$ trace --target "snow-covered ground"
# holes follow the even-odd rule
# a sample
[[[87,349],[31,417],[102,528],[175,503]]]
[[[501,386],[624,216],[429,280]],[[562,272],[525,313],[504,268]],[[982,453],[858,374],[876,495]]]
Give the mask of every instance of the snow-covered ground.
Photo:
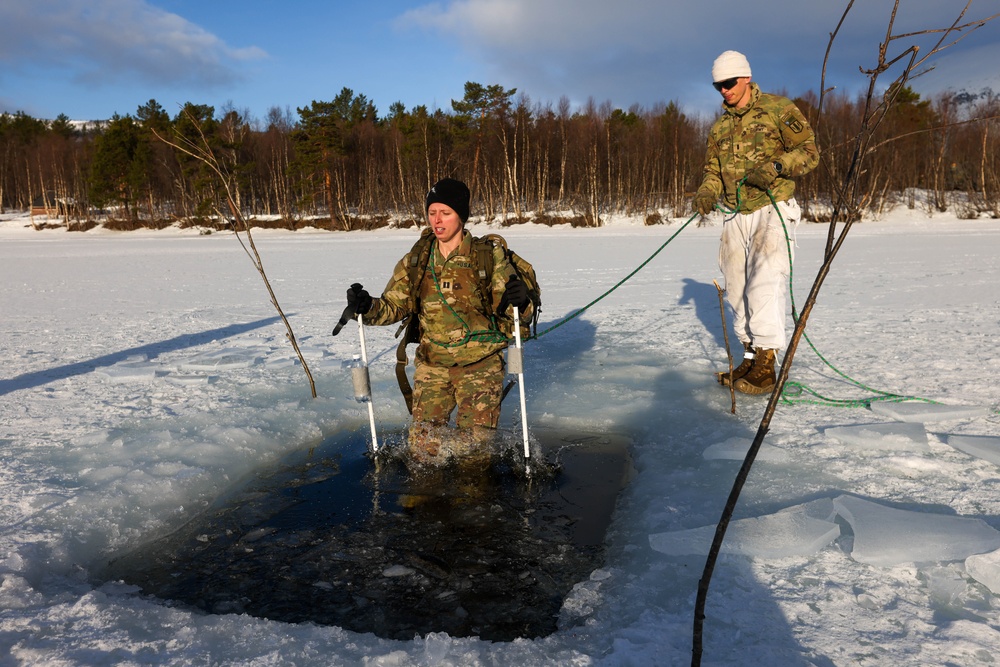
[[[331,338],[347,284],[358,280],[378,293],[415,231],[254,233],[268,273],[317,382],[315,400],[256,271],[233,235],[171,230],[135,233],[31,231],[26,219],[7,215],[0,228],[0,665],[689,665],[694,600],[709,538],[767,400],[740,396],[736,415],[711,374],[727,365],[716,287],[719,225],[687,228],[637,275],[582,315],[525,346],[529,424],[627,433],[633,438],[636,476],[622,494],[607,540],[607,565],[579,584],[563,606],[561,630],[543,639],[496,643],[439,634],[398,642],[313,624],[292,625],[240,615],[208,615],[166,605],[122,583],[96,581],[94,575],[108,559],[179,527],[247,475],[340,431],[367,429],[367,410],[354,401],[350,376],[341,364],[359,351],[355,326]],[[996,378],[1000,376],[1000,224],[902,210],[853,228],[811,315],[807,335],[825,360],[869,388],[938,401],[838,408],[823,400],[780,405],[746,486],[709,592],[703,665],[985,665],[1000,662],[1000,421]],[[683,223],[651,227],[616,219],[605,228],[586,230],[525,226],[500,230],[516,250],[535,264],[543,289],[542,331],[599,296],[651,255]],[[367,329],[379,429],[399,429],[407,416],[393,376],[395,327]],[[844,381],[803,340],[790,376],[825,398],[864,400],[878,395]],[[801,307],[819,265],[827,227],[805,224],[797,229],[795,301]],[[503,422],[518,425],[517,401],[505,402]]]

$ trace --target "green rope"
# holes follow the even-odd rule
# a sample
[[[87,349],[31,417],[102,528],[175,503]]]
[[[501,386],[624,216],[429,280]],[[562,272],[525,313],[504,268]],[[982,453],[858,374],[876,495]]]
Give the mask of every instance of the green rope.
[[[435,264],[433,257],[429,263],[433,280],[438,296],[464,329],[465,334],[462,339],[452,342],[442,342],[431,339],[429,335],[427,337],[430,342],[440,347],[448,348],[462,346],[471,341],[499,343],[507,342],[507,336],[497,329],[474,331],[455,310],[445,297],[441,288],[434,264]],[[496,326],[495,319],[491,317],[491,326]],[[438,247],[435,243],[435,253]]]
[[[803,329],[802,336],[819,359],[836,374],[848,382],[861,389],[879,395],[875,397],[859,399],[836,399],[823,396],[802,383],[791,381],[785,382],[780,399],[787,404],[811,404],[853,408],[860,407],[869,408],[872,402],[899,402],[914,401],[935,404],[940,403],[930,399],[907,395],[895,394],[870,387],[858,381],[841,371],[822,355]],[[799,319],[794,294],[794,276],[790,236],[784,218],[769,188],[767,194],[777,214],[784,233],[789,263],[789,293],[791,301],[793,321],[798,325]],[[797,398],[807,393],[816,398]],[[744,182],[745,178],[737,183],[737,194],[741,184]]]
[[[582,314],[594,305],[609,295],[636,274],[650,262],[690,224],[699,215],[695,213],[651,255],[635,269],[612,287],[571,315],[566,317],[555,324],[535,334],[526,340],[537,339],[556,329]]]

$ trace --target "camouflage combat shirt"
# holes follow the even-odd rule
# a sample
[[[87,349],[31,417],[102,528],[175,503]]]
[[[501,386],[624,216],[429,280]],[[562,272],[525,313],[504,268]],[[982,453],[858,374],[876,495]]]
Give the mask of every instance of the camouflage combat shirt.
[[[729,209],[737,210],[737,184],[755,164],[771,161],[781,163],[782,171],[771,186],[771,192],[777,202],[793,197],[795,186],[793,178],[806,174],[818,165],[819,153],[814,134],[805,117],[792,101],[784,97],[761,92],[756,83],[750,82],[751,98],[745,108],[724,107],[724,113],[714,123],[709,133],[703,180],[700,189],[706,189],[722,199]],[[745,184],[740,189],[738,212],[749,213],[771,204],[766,192]]]
[[[514,272],[501,247],[493,247],[494,265],[491,294],[481,295],[471,235],[465,230],[461,244],[447,259],[442,257],[435,239],[428,266],[419,285],[418,317],[421,335],[416,354],[417,360],[437,366],[452,367],[472,364],[504,349],[513,333],[512,308],[496,316],[508,277]],[[380,299],[373,299],[372,309],[364,316],[366,324],[387,325],[401,321],[408,313],[411,282],[409,268],[410,252],[397,263]],[[521,314],[522,319],[531,318],[533,305],[528,305]]]

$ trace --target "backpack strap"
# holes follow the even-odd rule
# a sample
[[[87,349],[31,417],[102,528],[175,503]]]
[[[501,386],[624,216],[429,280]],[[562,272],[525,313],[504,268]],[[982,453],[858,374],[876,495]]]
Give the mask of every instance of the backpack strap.
[[[422,230],[420,237],[415,243],[408,254],[408,270],[411,289],[409,296],[408,310],[411,315],[417,313],[419,309],[419,286],[429,262],[434,243],[433,230],[428,226]]]
[[[411,336],[411,329],[415,331],[418,329],[417,318],[413,313],[407,316],[408,322],[405,323],[406,333],[400,341],[397,347],[395,372],[398,384],[406,405],[408,412],[412,415],[412,389],[406,371],[406,367],[408,363],[406,348]],[[420,334],[416,334],[418,338]]]
[[[408,410],[412,415],[412,388],[406,373],[407,359],[406,348],[408,344],[418,342],[420,337],[419,324],[417,314],[419,310],[419,287],[429,263],[434,241],[432,228],[428,227],[422,230],[420,238],[416,241],[408,254],[407,266],[410,288],[407,314],[396,333],[397,338],[405,331],[397,347],[395,372],[398,384]]]
[[[473,240],[479,295],[487,312],[492,312],[492,279],[494,268],[494,245],[493,238],[500,238],[495,235],[488,235],[480,238],[474,237]]]

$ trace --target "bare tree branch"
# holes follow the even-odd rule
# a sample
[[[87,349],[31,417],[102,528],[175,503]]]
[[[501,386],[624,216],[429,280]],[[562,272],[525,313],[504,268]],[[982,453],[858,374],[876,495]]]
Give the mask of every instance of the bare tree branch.
[[[224,194],[231,218],[224,213],[214,202],[213,207],[219,217],[229,221],[239,242],[262,278],[270,299],[286,328],[286,336],[293,348],[301,364],[309,382],[312,398],[317,397],[314,379],[298,344],[290,323],[279,303],[264,269],[263,262],[254,242],[250,224],[243,216],[234,198],[231,175],[216,156],[196,119],[189,115],[188,118],[197,129],[200,139],[197,143],[179,134],[176,141],[165,138],[153,130],[153,134],[166,144],[199,161],[210,169],[217,177],[223,188]],[[241,233],[247,237],[245,243]]]

